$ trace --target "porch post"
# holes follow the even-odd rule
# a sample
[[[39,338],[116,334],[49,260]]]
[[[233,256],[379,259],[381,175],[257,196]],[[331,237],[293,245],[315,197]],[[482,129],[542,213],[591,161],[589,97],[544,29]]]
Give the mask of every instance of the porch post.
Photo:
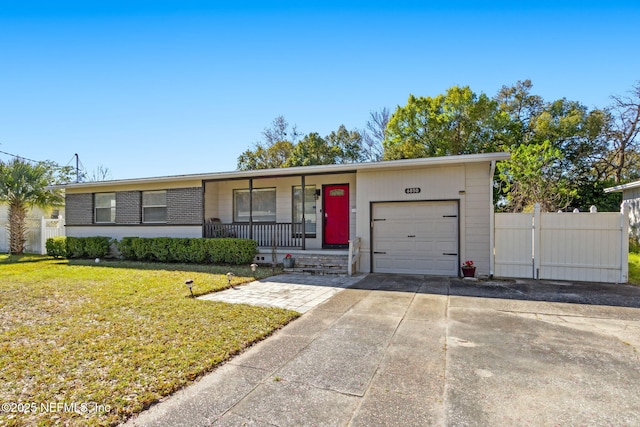
[[[301,174],[301,195],[302,199],[301,203],[302,213],[301,219],[302,223],[301,225],[302,231],[302,238],[301,242],[302,246],[302,250],[306,250],[306,233],[305,210],[305,176]]]
[[[253,182],[253,178],[249,178],[249,239],[253,239],[253,227],[252,208],[252,204],[253,206],[252,200]]]

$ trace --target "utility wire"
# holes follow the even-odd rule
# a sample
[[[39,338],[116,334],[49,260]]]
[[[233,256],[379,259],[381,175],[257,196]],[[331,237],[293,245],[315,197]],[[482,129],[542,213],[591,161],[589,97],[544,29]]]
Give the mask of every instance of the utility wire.
[[[39,161],[31,159],[21,156],[10,153],[0,150],[0,153],[8,155],[14,157],[18,159],[21,159],[36,163],[41,163],[41,161]]]

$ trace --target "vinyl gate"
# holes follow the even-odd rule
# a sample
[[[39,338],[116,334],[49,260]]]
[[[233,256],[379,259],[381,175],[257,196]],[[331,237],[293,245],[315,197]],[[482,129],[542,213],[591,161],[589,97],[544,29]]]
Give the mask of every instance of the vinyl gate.
[[[41,219],[27,218],[26,249],[26,253],[46,254],[46,240],[51,237],[60,236],[65,236],[64,220],[61,216],[57,219],[50,219],[42,217]],[[3,220],[0,229],[0,251],[5,253],[9,251],[9,241],[8,224]]]
[[[495,244],[494,251],[495,269],[494,274],[498,277],[512,277],[557,280],[587,281],[617,283],[626,283],[628,279],[628,253],[629,209],[624,203],[619,213],[541,213],[537,204],[533,214],[523,213],[517,214],[501,213],[495,214]]]

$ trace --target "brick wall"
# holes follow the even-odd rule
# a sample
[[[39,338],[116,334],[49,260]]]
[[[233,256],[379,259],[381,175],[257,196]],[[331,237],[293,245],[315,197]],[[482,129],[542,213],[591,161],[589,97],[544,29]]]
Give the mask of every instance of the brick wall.
[[[198,187],[171,189],[167,190],[167,224],[192,225],[197,225],[202,224],[203,209],[202,188]]]
[[[116,218],[115,222],[118,224],[141,224],[141,193],[138,191],[124,191],[122,192],[116,192]]]
[[[198,187],[191,188],[167,189],[167,224],[174,225],[202,225],[203,206],[202,189]],[[93,193],[83,194],[66,194],[66,225],[93,225]],[[141,224],[141,191],[116,192],[116,224]]]
[[[67,194],[65,197],[65,211],[66,217],[64,222],[68,225],[87,225],[93,223],[93,194],[89,193],[83,194]]]

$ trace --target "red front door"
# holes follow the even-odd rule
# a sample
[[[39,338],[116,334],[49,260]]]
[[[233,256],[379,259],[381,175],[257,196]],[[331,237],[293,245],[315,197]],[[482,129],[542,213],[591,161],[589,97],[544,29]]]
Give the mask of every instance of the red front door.
[[[349,188],[348,184],[342,184],[338,185],[327,185],[323,186],[323,245],[326,247],[339,247],[348,245],[349,235]]]

